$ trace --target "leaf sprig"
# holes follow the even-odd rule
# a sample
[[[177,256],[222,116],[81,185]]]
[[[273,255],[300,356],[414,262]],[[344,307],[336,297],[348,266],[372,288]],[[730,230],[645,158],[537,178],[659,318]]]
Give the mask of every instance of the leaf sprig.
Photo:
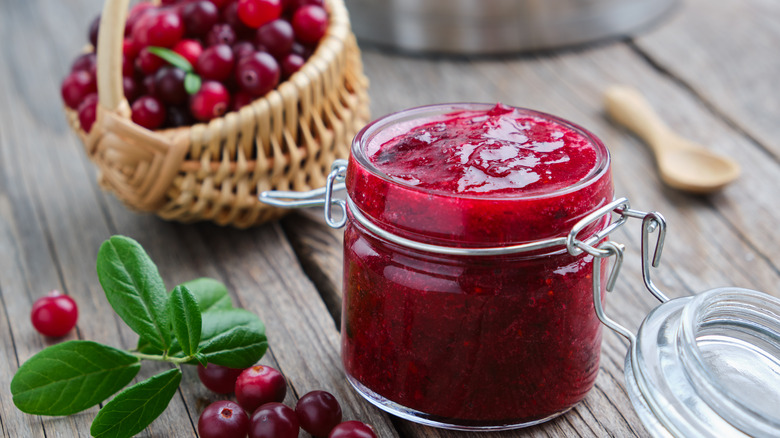
[[[128,326],[140,336],[136,350],[125,351],[87,340],[69,341],[48,347],[32,357],[19,368],[10,384],[14,403],[21,411],[32,414],[58,416],[77,413],[103,402],[132,381],[141,369],[141,359],[170,362],[174,367],[124,389],[100,409],[89,430],[95,438],[128,438],[142,431],[164,411],[175,394],[182,377],[181,364],[200,364],[205,366],[210,363],[235,368],[246,368],[256,363],[266,351],[268,346],[264,325],[256,315],[243,309],[234,308],[227,290],[223,284],[213,279],[202,278],[179,285],[168,293],[155,265],[138,242],[123,236],[113,236],[102,244],[97,257],[98,278],[113,309]]]
[[[196,93],[200,90],[202,83],[202,78],[196,74],[193,66],[187,59],[170,49],[162,47],[150,46],[148,48],[149,52],[157,56],[175,67],[179,68],[185,72],[184,85],[186,92],[191,95]]]

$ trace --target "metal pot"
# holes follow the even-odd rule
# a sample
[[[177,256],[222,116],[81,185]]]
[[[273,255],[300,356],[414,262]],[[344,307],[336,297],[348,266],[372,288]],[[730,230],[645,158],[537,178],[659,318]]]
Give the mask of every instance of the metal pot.
[[[456,54],[492,54],[549,49],[581,44],[610,37],[625,36],[659,19],[675,5],[677,0],[345,0],[354,30],[360,41],[409,52],[434,52]]]

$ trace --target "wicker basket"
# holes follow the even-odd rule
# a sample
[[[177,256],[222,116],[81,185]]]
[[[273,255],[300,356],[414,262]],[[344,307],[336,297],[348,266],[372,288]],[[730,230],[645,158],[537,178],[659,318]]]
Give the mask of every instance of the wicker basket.
[[[97,55],[99,100],[97,119],[89,134],[80,128],[76,111],[66,110],[70,124],[82,140],[88,155],[98,168],[98,182],[102,188],[112,193],[131,209],[155,213],[164,219],[188,222],[204,220],[244,228],[279,218],[285,212],[258,202],[258,192],[271,189],[304,191],[323,186],[332,161],[348,156],[351,139],[368,120],[368,82],[363,73],[359,50],[342,0],[326,0],[330,23],[326,34],[302,69],[265,96],[236,112],[231,112],[218,119],[188,127],[151,131],[134,124],[130,119],[130,108],[123,95],[121,69],[123,32],[129,0],[106,0],[102,16]]]

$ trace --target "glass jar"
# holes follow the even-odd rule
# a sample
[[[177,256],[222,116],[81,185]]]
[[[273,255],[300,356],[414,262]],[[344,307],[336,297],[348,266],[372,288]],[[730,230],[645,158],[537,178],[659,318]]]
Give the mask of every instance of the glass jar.
[[[593,255],[571,255],[560,241],[550,247],[503,254],[500,249],[563,237],[584,217],[613,200],[609,153],[600,140],[587,131],[562,119],[529,110],[477,104],[444,104],[406,110],[375,121],[363,129],[354,140],[347,171],[348,217],[344,239],[344,286],[342,324],[342,357],[348,379],[367,400],[398,416],[434,426],[457,429],[509,429],[540,423],[563,413],[584,398],[595,382],[599,363],[601,327],[593,308],[592,283]],[[394,139],[428,135],[416,129],[425,124],[434,130],[455,120],[472,120],[479,127],[492,121],[492,116],[513,118],[527,136],[538,140],[543,158],[555,141],[580,142],[575,152],[587,155],[588,169],[575,179],[560,184],[538,185],[530,189],[480,193],[481,188],[464,193],[420,186],[413,181],[386,175],[375,163],[380,146]],[[608,226],[609,217],[603,217],[583,229],[581,236],[588,237]],[[485,254],[485,248],[499,248],[495,255]],[[576,154],[566,158],[573,166],[579,158]],[[506,165],[507,157],[502,155],[495,161]],[[537,167],[526,166],[539,173],[546,173]],[[481,155],[498,154],[495,149]]]

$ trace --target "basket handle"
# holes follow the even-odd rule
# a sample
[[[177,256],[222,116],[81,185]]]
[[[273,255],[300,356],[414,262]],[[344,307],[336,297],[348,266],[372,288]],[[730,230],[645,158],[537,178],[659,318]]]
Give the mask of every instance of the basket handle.
[[[125,24],[127,15],[129,0],[106,0],[102,12],[98,38],[98,47],[103,49],[97,51],[97,85],[100,105],[111,112],[117,110],[124,99],[124,95],[122,83],[122,50]]]
[[[85,143],[88,154],[100,169],[99,182],[129,207],[143,211],[156,211],[166,202],[168,190],[179,173],[181,165],[189,150],[189,129],[162,134],[135,124],[129,119],[129,109],[124,94],[122,82],[122,67],[124,30],[128,12],[129,0],[105,0],[98,37],[97,63],[98,111],[97,120]]]

